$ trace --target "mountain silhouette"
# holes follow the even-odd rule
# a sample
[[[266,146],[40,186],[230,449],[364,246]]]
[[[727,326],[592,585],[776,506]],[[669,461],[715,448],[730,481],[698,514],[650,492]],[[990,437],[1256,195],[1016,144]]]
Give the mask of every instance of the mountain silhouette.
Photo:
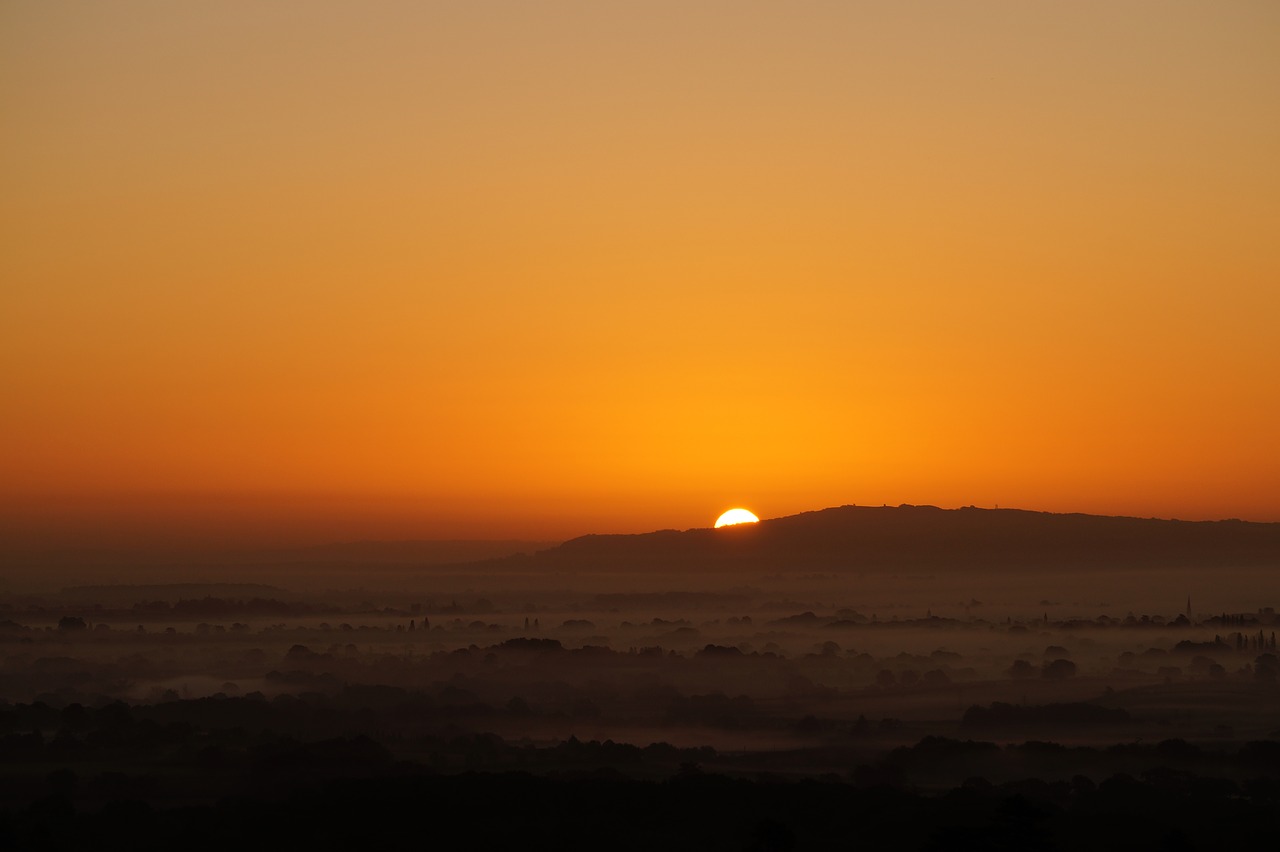
[[[1186,521],[1036,512],[1023,510],[966,508],[947,510],[936,507],[903,505],[896,507],[844,506],[716,529],[667,530],[635,535],[586,535],[518,560],[537,570],[599,571],[724,570],[857,572],[861,571],[924,570],[1111,569],[1280,567],[1280,524],[1238,521]]]

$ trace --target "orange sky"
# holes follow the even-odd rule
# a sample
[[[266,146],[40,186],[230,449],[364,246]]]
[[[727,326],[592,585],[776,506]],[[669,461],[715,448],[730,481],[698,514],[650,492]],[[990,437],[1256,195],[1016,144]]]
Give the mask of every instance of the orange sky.
[[[1280,520],[1280,3],[815,2],[65,3],[42,0],[0,6],[0,500],[7,532],[158,530],[305,541],[369,537],[542,537],[708,525],[730,504],[771,516],[844,503],[994,504],[1060,511]]]

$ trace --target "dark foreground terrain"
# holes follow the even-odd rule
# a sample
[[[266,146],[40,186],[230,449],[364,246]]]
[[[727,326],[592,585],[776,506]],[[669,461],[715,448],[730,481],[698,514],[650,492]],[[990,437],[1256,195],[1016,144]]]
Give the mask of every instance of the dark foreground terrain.
[[[1118,772],[1097,784],[1086,778],[1052,783],[1031,779],[995,786],[976,778],[945,792],[925,795],[905,785],[838,776],[792,781],[711,774],[688,763],[666,780],[637,780],[606,766],[560,769],[550,773],[494,772],[431,773],[419,766],[377,762],[367,741],[349,740],[280,747],[265,769],[275,788],[264,790],[266,778],[252,779],[244,791],[225,790],[215,802],[157,806],[129,786],[162,786],[173,779],[149,776],[90,779],[87,785],[110,798],[99,807],[88,807],[77,799],[77,778],[65,769],[49,774],[46,794],[4,815],[2,838],[11,849],[133,848],[138,849],[316,848],[329,849],[412,844],[471,848],[768,850],[875,848],[912,849],[1085,849],[1165,850],[1258,847],[1274,840],[1280,793],[1272,752],[1270,773],[1243,784],[1166,766],[1157,748],[1146,755],[1154,767],[1137,777]],[[981,745],[923,742],[920,747],[963,750]],[[1235,755],[1244,764],[1262,755]],[[333,765],[354,753],[354,764]]]

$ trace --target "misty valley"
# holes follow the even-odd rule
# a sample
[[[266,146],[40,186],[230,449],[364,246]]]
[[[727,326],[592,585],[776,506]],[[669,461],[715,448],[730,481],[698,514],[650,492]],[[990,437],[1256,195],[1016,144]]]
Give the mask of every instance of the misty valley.
[[[522,556],[463,565],[387,566],[324,575],[352,585],[315,588],[284,571],[276,582],[104,585],[11,589],[0,597],[0,734],[1,835],[16,848],[68,848],[129,831],[136,849],[300,841],[326,849],[414,830],[433,838],[543,848],[821,849],[871,842],[901,848],[1204,848],[1270,833],[1280,798],[1280,674],[1270,573],[1256,565],[1221,571],[1195,594],[1158,571],[1043,571],[1029,577],[934,570],[783,571],[721,575],[681,571],[541,571]]]

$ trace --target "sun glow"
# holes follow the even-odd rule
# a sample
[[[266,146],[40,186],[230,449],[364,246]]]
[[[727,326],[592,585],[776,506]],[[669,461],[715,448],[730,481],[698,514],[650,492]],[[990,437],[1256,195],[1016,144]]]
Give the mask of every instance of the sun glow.
[[[755,523],[760,520],[754,513],[742,508],[733,508],[723,513],[717,520],[715,524],[715,528],[745,523]]]

